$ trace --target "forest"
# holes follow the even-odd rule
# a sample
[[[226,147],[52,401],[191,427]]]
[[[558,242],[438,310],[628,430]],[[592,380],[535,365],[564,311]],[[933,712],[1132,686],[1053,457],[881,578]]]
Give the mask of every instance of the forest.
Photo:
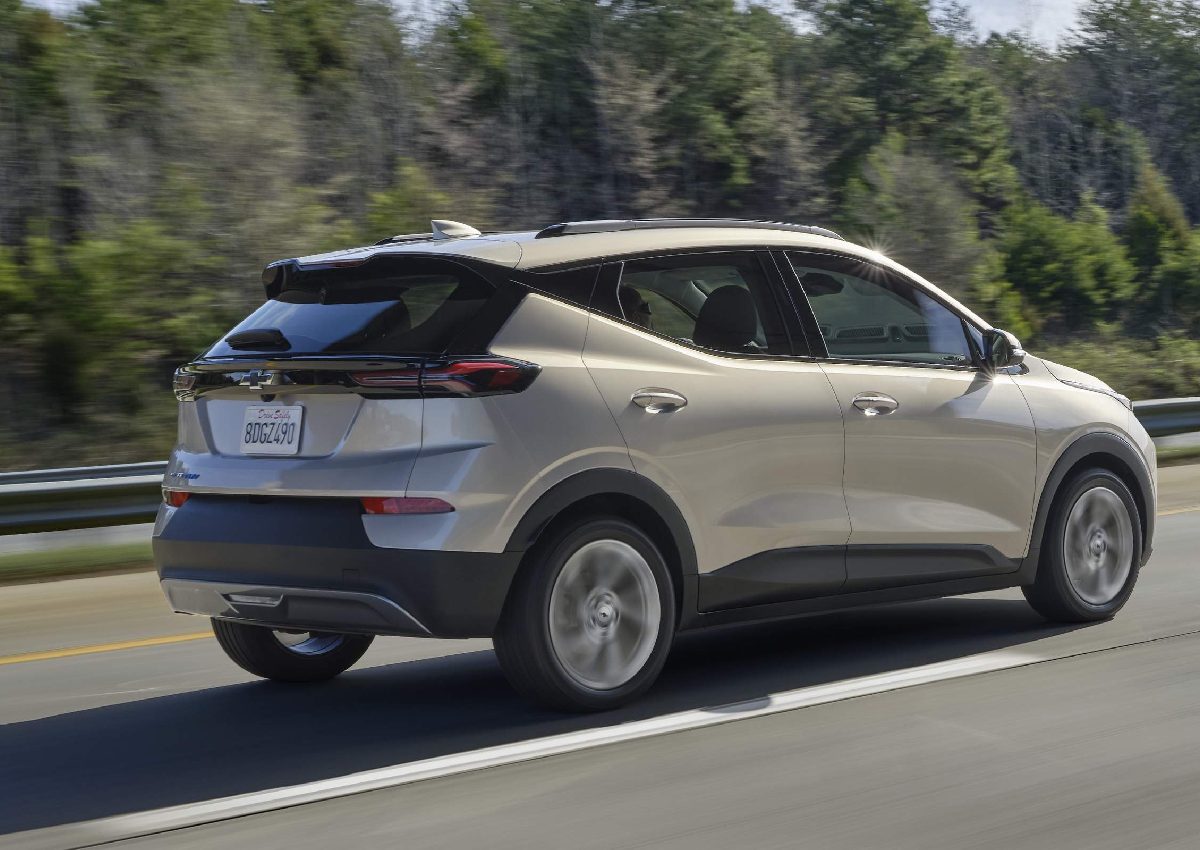
[[[0,0],[0,434],[0,470],[165,458],[175,436],[171,370],[203,349],[263,298],[258,274],[266,262],[428,229],[429,218],[453,218],[486,229],[534,228],[571,218],[729,216],[822,224],[888,253],[1019,336],[1031,352],[1093,372],[1133,398],[1200,395],[1200,5],[1193,0],[1084,0],[1077,27],[1053,49],[1014,33],[979,36],[963,5],[922,0],[808,0],[764,6],[732,0],[452,0],[398,4],[373,0],[92,0],[59,17],[21,0]]]

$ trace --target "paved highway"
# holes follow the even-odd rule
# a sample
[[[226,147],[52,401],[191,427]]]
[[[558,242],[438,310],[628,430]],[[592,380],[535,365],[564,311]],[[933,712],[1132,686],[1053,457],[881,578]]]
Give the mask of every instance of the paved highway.
[[[122,840],[111,846],[204,848],[251,847],[890,847],[1196,847],[1200,840],[1200,466],[1164,470],[1156,551],[1128,607],[1112,622],[1075,629],[1046,625],[1012,592],[911,604],[686,636],[650,697],[632,708],[599,717],[562,717],[529,708],[507,689],[485,641],[378,640],[361,665],[334,683],[300,688],[253,681],[226,661],[200,621],[167,613],[152,576],[139,574],[0,588],[0,847],[77,847],[162,827],[96,820],[182,804],[183,822],[211,820],[195,803],[336,778],[431,759],[444,766],[457,754],[572,733],[570,752],[463,774],[437,768],[433,779]],[[598,737],[648,729],[640,739],[594,747]]]

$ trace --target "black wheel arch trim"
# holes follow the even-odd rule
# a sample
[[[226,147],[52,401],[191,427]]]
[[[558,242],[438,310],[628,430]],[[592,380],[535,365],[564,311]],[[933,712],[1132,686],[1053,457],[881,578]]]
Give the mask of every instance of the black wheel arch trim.
[[[697,613],[697,559],[691,531],[676,503],[663,489],[646,477],[630,470],[615,468],[597,468],[576,473],[553,486],[540,496],[526,512],[510,536],[505,552],[524,552],[534,545],[543,531],[560,515],[586,500],[607,496],[627,497],[645,504],[665,527],[672,540],[678,560],[677,567],[681,586],[676,589],[680,603],[680,626],[690,621]],[[631,521],[637,522],[637,517],[630,517]]]
[[[1116,459],[1132,480],[1122,476],[1133,493],[1139,511],[1142,528],[1142,548],[1140,564],[1145,564],[1151,554],[1155,522],[1155,495],[1150,471],[1143,456],[1126,437],[1110,432],[1092,432],[1079,437],[1064,450],[1055,462],[1041,492],[1031,535],[1030,549],[1021,569],[1023,583],[1031,583],[1036,575],[1045,529],[1053,506],[1062,487],[1071,471],[1089,458],[1106,456]]]

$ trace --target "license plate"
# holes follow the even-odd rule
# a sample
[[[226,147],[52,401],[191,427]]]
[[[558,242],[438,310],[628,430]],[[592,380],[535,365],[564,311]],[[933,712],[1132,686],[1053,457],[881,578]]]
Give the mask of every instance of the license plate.
[[[265,455],[294,455],[298,453],[300,440],[303,406],[249,406],[245,411],[243,430],[241,436],[241,450],[244,454]]]

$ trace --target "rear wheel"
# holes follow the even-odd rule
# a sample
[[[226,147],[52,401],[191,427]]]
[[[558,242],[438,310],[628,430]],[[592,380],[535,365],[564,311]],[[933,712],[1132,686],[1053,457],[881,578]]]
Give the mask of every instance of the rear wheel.
[[[330,679],[342,673],[360,659],[373,640],[373,636],[334,633],[281,631],[240,622],[214,619],[212,623],[214,633],[220,646],[231,659],[246,671],[266,679],[290,682],[312,682]]]
[[[1104,469],[1090,469],[1076,476],[1064,487],[1047,525],[1037,577],[1034,583],[1023,588],[1026,598],[1038,612],[1050,619],[1065,622],[1087,622],[1111,617],[1124,605],[1132,592],[1138,573],[1142,548],[1141,525],[1136,503],[1127,486],[1113,473]]]
[[[619,518],[588,520],[563,530],[531,552],[511,592],[494,639],[497,655],[508,679],[520,693],[550,708],[578,711],[614,709],[646,691],[657,677],[668,654],[675,627],[674,595],[669,570],[653,542],[638,528]]]

